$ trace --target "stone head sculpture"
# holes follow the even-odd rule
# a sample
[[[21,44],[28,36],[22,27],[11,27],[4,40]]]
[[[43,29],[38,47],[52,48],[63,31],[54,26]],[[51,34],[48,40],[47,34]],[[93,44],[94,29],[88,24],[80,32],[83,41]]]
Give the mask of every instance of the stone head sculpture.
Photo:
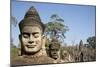
[[[52,42],[49,47],[49,51],[50,57],[56,60],[56,59],[60,58],[60,51],[61,47],[59,42],[55,39],[53,39]]]
[[[19,39],[21,43],[21,54],[29,54],[27,55],[32,54],[33,54],[40,51],[42,48],[42,42],[44,30],[44,24],[42,23],[38,13],[36,9],[32,6],[32,7],[29,8],[29,9],[26,13],[23,19],[20,21],[19,26],[20,32]]]

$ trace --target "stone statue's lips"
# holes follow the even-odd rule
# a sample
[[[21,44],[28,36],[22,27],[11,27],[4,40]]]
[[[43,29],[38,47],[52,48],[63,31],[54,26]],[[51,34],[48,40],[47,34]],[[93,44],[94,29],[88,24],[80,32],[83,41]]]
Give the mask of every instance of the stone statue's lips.
[[[53,54],[53,56],[57,56],[57,54]]]
[[[33,48],[37,46],[36,45],[25,45],[29,48]]]

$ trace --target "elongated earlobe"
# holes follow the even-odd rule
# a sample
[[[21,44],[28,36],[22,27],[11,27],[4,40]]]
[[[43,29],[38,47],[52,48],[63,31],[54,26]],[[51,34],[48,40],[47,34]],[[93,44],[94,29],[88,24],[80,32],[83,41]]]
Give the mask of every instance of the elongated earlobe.
[[[19,34],[19,40],[21,40],[21,34]]]
[[[42,43],[44,47],[45,45],[45,43],[46,39],[44,35],[42,35]]]
[[[43,34],[42,39],[42,47],[43,55],[47,55],[46,50],[45,44],[46,42],[46,38]]]
[[[21,33],[19,36],[19,40],[21,47],[20,51],[20,55],[21,57],[24,53],[22,42]]]

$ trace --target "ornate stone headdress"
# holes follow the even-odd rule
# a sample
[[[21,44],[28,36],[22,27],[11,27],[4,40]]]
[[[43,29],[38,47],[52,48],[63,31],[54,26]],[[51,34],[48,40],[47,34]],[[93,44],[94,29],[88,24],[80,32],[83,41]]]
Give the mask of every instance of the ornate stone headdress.
[[[56,49],[60,49],[61,47],[61,46],[58,40],[56,39],[52,39],[51,44],[49,46],[50,50],[51,48]]]
[[[42,23],[39,15],[36,9],[32,6],[33,7],[30,7],[28,11],[26,13],[23,19],[20,21],[19,26],[20,32],[21,32],[24,26],[39,26],[40,28],[41,30],[42,28],[42,32],[44,32],[44,28],[45,28],[43,23]]]

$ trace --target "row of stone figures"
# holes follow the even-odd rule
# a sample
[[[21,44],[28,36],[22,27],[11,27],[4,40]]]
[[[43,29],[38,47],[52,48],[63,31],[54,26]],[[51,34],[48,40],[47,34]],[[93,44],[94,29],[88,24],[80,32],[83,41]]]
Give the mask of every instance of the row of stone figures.
[[[17,58],[11,59],[11,66],[21,65],[25,65],[40,64],[47,64],[60,63],[75,62],[79,61],[83,61],[83,54],[84,53],[80,52],[73,57],[68,51],[64,50],[62,50],[61,45],[56,39],[52,39],[50,46],[49,44],[49,49],[46,49],[45,46],[46,39],[44,35],[45,27],[41,20],[39,15],[36,9],[32,6],[33,7],[30,7],[28,11],[26,13],[24,17],[19,23],[19,31],[20,29],[19,39],[21,47],[19,50],[19,56],[15,57]]]
[[[59,41],[53,40],[52,39],[52,43],[50,45],[48,50],[46,50],[45,45],[45,40],[46,42],[44,34],[45,27],[41,20],[39,15],[36,9],[32,6],[26,13],[24,17],[19,23],[19,31],[20,29],[19,39],[21,47],[20,50],[20,56],[17,56],[13,59],[11,59],[11,64],[12,66],[21,65],[25,65],[40,64],[47,64],[60,63],[71,62],[75,61],[71,58],[71,56],[67,51],[63,51],[59,48],[61,48],[61,45],[57,42]]]
[[[60,43],[55,39],[53,39],[51,43],[50,45],[49,43],[49,48],[47,50],[44,44],[41,51],[41,55],[46,56],[47,56],[52,59],[53,59],[52,63],[65,63],[74,62],[75,61],[72,57],[67,50],[62,50]],[[19,51],[18,55],[21,57],[23,56],[23,52],[22,54],[20,48]],[[45,39],[45,41],[46,41],[46,40]],[[29,55],[29,57],[30,57],[30,56]],[[45,62],[45,59],[44,60]]]
[[[63,63],[70,62],[74,62],[74,59],[73,61],[72,57],[67,50],[63,50],[61,45],[59,41],[56,39],[52,39],[51,44],[50,44],[48,49],[46,51],[48,56],[54,59],[55,61],[53,62],[58,63]]]

